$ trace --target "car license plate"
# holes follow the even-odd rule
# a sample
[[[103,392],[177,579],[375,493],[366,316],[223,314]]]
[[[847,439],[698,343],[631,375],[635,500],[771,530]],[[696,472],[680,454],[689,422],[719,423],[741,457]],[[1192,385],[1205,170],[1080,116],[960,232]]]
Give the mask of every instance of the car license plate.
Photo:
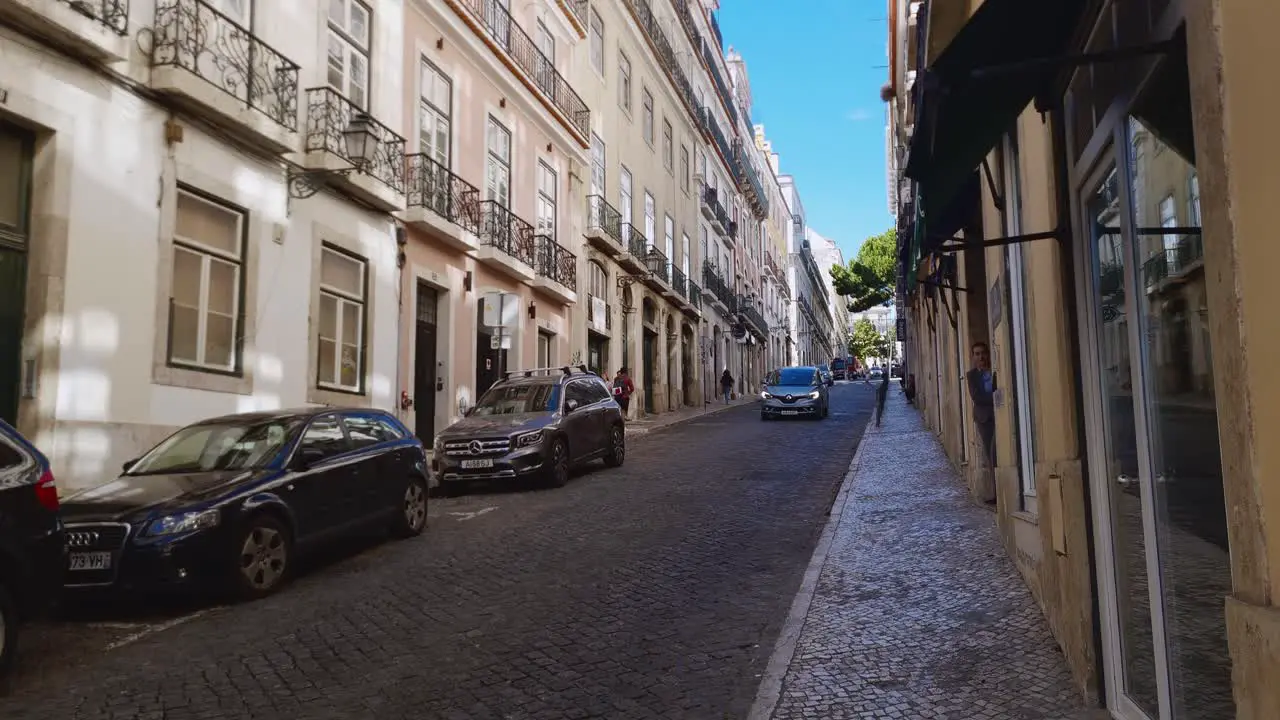
[[[111,568],[112,560],[112,554],[109,552],[86,552],[84,553],[71,553],[69,557],[69,570],[74,571],[85,571],[106,570]]]
[[[791,416],[798,415],[798,411],[794,410],[784,410],[780,413],[785,416]]]
[[[493,459],[468,459],[461,461],[461,467],[464,469],[470,469],[493,468]]]

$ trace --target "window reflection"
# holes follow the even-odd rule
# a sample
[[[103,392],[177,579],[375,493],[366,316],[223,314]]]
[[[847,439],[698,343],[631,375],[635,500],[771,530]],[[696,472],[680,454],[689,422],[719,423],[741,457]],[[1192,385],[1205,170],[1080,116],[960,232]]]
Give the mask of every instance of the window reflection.
[[[1142,286],[1135,303],[1141,329],[1154,493],[1159,570],[1176,718],[1235,717],[1226,640],[1224,600],[1231,590],[1225,508],[1221,470],[1200,226],[1199,185],[1194,165],[1177,149],[1164,143],[1153,129],[1136,118],[1129,121],[1135,259],[1141,266]]]

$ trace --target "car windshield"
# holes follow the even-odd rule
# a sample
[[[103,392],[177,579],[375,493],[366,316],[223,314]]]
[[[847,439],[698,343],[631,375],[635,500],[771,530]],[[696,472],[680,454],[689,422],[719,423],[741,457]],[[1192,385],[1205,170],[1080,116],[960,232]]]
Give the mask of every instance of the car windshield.
[[[473,408],[470,414],[474,416],[503,415],[557,411],[559,403],[559,385],[550,383],[527,383],[490,388]]]
[[[776,373],[771,384],[775,385],[790,386],[809,386],[813,384],[813,370],[810,368],[783,368]]]
[[[297,419],[275,419],[268,421],[234,421],[200,424],[186,427],[171,436],[142,457],[125,473],[130,475],[241,470],[258,467],[267,463],[277,456],[299,423]]]

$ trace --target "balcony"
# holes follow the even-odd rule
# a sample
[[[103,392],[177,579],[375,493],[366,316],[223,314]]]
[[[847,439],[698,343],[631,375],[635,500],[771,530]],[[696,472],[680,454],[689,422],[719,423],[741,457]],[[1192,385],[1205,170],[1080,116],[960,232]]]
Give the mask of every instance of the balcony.
[[[624,223],[620,226],[622,236],[626,243],[626,252],[619,257],[619,262],[634,273],[648,273],[648,266],[646,261],[649,245],[648,239],[640,230],[630,223]]]
[[[724,231],[723,236],[731,242],[736,240],[738,236],[738,223],[735,221],[726,221],[724,224]]]
[[[729,310],[726,300],[731,295],[725,282],[712,265],[705,264],[703,271],[705,293],[710,299],[713,305],[717,307],[722,314],[727,314]]]
[[[678,268],[674,262],[670,264],[670,284],[675,293],[679,296],[687,299],[688,292],[687,287],[687,277],[679,267]]]
[[[331,88],[320,87],[307,90],[307,122],[302,165],[310,171],[328,173],[327,178],[342,190],[363,200],[379,210],[389,212],[401,211],[406,208],[405,163],[405,140]],[[351,126],[353,118],[369,123],[374,135],[374,146],[367,164],[357,169],[357,160],[348,155],[344,132]]]
[[[735,166],[735,171],[738,175],[738,182],[756,218],[764,221],[769,215],[769,201],[759,174],[750,158],[750,154],[744,142],[740,140],[734,142]]]
[[[127,59],[132,44],[129,35],[129,0],[4,0],[0,5],[0,18],[91,60],[104,63],[116,62]]]
[[[730,221],[726,210],[719,200],[719,194],[717,189],[709,186],[704,186],[700,204],[703,216],[711,223],[714,231],[719,235],[725,235]]]
[[[711,139],[726,163],[732,166],[734,158],[733,148],[717,122],[710,108],[702,107],[699,112],[701,124]]]
[[[587,197],[587,220],[584,235],[591,244],[611,257],[615,257],[626,251],[623,233],[624,225],[621,214],[600,195],[592,195]]]
[[[534,267],[537,260],[537,243],[533,226],[513,214],[510,210],[493,199],[480,202],[480,218],[479,247],[476,255],[479,260],[514,279],[532,285],[536,276]]]
[[[646,250],[644,261],[648,272],[647,279],[651,287],[668,297],[674,297],[674,292],[671,287],[670,263],[666,255],[654,245],[650,245]]]
[[[587,305],[587,316],[588,326],[592,329],[598,331],[611,331],[612,327],[612,308],[601,298],[595,296],[589,295]]]
[[[534,287],[556,298],[567,306],[577,302],[577,257],[547,235],[540,235],[535,238],[537,250]]]
[[[539,94],[543,102],[584,148],[588,147],[591,126],[589,109],[563,76],[555,68],[554,63],[541,52],[535,43],[498,0],[447,0],[495,51],[500,52],[528,87]]]
[[[733,92],[720,72],[716,59],[721,55],[722,51],[718,50],[713,50],[710,44],[704,43],[701,48],[704,61],[707,66],[718,94],[729,118],[731,125],[736,125],[737,119],[734,109],[735,103]]]
[[[588,35],[589,11],[589,0],[555,0],[581,39],[586,39]]]
[[[277,154],[293,153],[298,150],[298,117],[299,65],[288,59],[204,0],[159,0],[151,33],[151,87],[190,109],[201,113],[220,125]]]
[[[1178,281],[1196,268],[1203,266],[1203,246],[1201,234],[1188,234],[1182,236],[1176,244],[1157,251],[1143,263],[1142,267],[1145,287],[1149,290],[1155,290],[1167,281]]]
[[[695,93],[678,59],[678,55],[672,47],[663,30],[662,24],[654,14],[648,0],[624,0],[637,24],[641,28],[654,52],[656,58],[691,113],[696,112],[697,105]]]
[[[405,178],[407,208],[400,216],[405,223],[428,233],[433,237],[458,250],[471,253],[477,250],[480,211],[479,206],[480,191],[453,173],[447,168],[423,154],[415,154],[407,157]]]
[[[739,314],[749,322],[758,337],[765,338],[768,334],[769,326],[760,311],[751,303],[741,296],[738,300]]]
[[[687,293],[688,303],[686,309],[686,313],[696,317],[701,317],[703,297],[703,290],[694,282],[690,279],[688,282],[688,295]]]

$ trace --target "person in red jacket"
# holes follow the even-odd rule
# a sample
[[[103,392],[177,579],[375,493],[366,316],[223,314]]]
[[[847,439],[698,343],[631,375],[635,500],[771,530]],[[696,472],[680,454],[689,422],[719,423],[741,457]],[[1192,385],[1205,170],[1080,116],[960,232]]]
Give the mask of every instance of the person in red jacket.
[[[613,381],[613,392],[617,401],[621,407],[624,416],[628,414],[630,397],[635,391],[635,387],[633,381],[629,376],[626,366],[619,369]]]

